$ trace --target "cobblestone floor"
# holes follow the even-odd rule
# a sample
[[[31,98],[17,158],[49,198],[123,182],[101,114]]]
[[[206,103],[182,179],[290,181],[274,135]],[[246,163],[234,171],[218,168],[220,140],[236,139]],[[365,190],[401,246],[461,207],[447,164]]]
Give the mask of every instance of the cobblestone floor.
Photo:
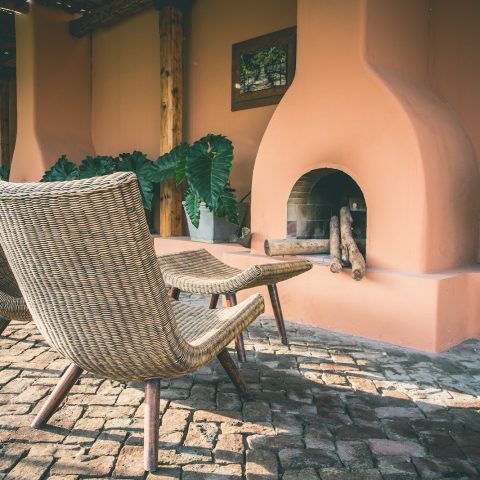
[[[442,355],[429,355],[291,323],[287,325],[290,342],[288,348],[278,343],[272,319],[263,317],[249,328],[246,338],[249,361],[241,369],[254,397],[246,402],[240,398],[217,362],[191,376],[162,384],[160,443],[160,471],[154,475],[144,475],[142,462],[143,392],[140,385],[123,385],[86,376],[75,386],[63,407],[43,430],[32,430],[29,425],[43,401],[69,363],[48,348],[32,324],[10,326],[0,338],[0,479],[18,480],[103,478],[196,479],[262,479],[307,480],[453,478],[480,478],[480,343],[472,340]]]

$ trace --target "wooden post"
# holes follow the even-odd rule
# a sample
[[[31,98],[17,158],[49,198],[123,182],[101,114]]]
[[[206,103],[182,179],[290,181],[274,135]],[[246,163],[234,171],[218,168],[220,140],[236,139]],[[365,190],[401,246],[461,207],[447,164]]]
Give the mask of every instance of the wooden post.
[[[161,98],[160,129],[160,154],[166,153],[181,142],[183,138],[182,125],[183,103],[183,14],[181,8],[173,2],[162,2],[159,9],[160,21],[160,94]],[[162,183],[160,190],[159,217],[157,226],[161,237],[180,236],[183,232],[182,190],[175,184],[175,178]]]

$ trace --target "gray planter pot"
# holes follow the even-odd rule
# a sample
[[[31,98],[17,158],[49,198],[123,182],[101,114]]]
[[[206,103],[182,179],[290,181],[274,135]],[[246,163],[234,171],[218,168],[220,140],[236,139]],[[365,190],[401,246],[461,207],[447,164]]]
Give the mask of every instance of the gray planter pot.
[[[225,218],[216,216],[202,203],[200,207],[200,220],[199,227],[197,228],[193,226],[187,214],[186,214],[188,225],[189,233],[192,241],[195,241],[209,243],[234,243],[245,218],[246,213],[248,209],[248,203],[241,203],[239,206],[239,225],[235,225],[228,222]]]

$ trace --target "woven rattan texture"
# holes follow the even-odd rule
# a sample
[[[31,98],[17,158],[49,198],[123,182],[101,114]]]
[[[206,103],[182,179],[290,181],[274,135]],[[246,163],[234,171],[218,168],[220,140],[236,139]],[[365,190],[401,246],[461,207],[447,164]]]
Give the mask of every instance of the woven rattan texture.
[[[0,319],[0,332],[3,328],[5,323],[7,323],[12,320],[30,321],[31,317],[26,304],[21,294],[20,290],[2,249],[0,246],[0,316],[4,317],[4,319]]]
[[[219,294],[234,293],[241,290],[262,285],[274,284],[298,275],[311,269],[313,265],[307,260],[297,260],[274,263],[255,265],[243,271],[226,265],[204,249],[188,251],[158,256],[158,260],[166,283],[180,289],[182,291],[201,294]]]
[[[201,312],[194,308],[170,303],[148,229],[135,175],[130,173],[116,173],[111,175],[84,180],[35,184],[0,183],[0,241],[36,324],[48,343],[80,367],[101,376],[122,381],[177,377],[193,371],[209,362],[240,332],[265,309],[261,295],[252,296],[237,307],[223,312]]]

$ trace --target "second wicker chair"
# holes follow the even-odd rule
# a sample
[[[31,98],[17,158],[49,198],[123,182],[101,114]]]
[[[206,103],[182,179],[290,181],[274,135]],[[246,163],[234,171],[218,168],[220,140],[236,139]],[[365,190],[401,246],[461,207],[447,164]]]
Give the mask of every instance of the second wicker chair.
[[[34,420],[32,427],[40,427],[46,423],[84,370],[105,378],[121,381],[145,381],[146,400],[144,437],[145,471],[157,470],[160,378],[169,379],[182,376],[195,371],[217,357],[241,392],[247,388],[225,347],[265,310],[261,295],[252,296],[234,308],[215,311],[190,307],[168,298],[159,265],[153,248],[135,175],[128,173],[116,174],[84,180],[57,183],[19,184],[0,182],[0,242],[30,309],[34,321],[47,342],[72,363]]]
[[[298,259],[274,263],[254,265],[243,271],[225,264],[204,249],[172,253],[158,256],[158,258],[165,281],[171,286],[170,294],[172,298],[178,299],[181,291],[211,296],[210,308],[216,308],[220,295],[225,295],[229,307],[237,304],[236,292],[245,289],[267,285],[271,301],[279,335],[282,343],[287,345],[287,336],[277,287],[277,283],[294,277],[311,269],[312,265],[310,261],[303,259]],[[242,334],[236,338],[236,347],[239,360],[243,362],[247,359]]]

